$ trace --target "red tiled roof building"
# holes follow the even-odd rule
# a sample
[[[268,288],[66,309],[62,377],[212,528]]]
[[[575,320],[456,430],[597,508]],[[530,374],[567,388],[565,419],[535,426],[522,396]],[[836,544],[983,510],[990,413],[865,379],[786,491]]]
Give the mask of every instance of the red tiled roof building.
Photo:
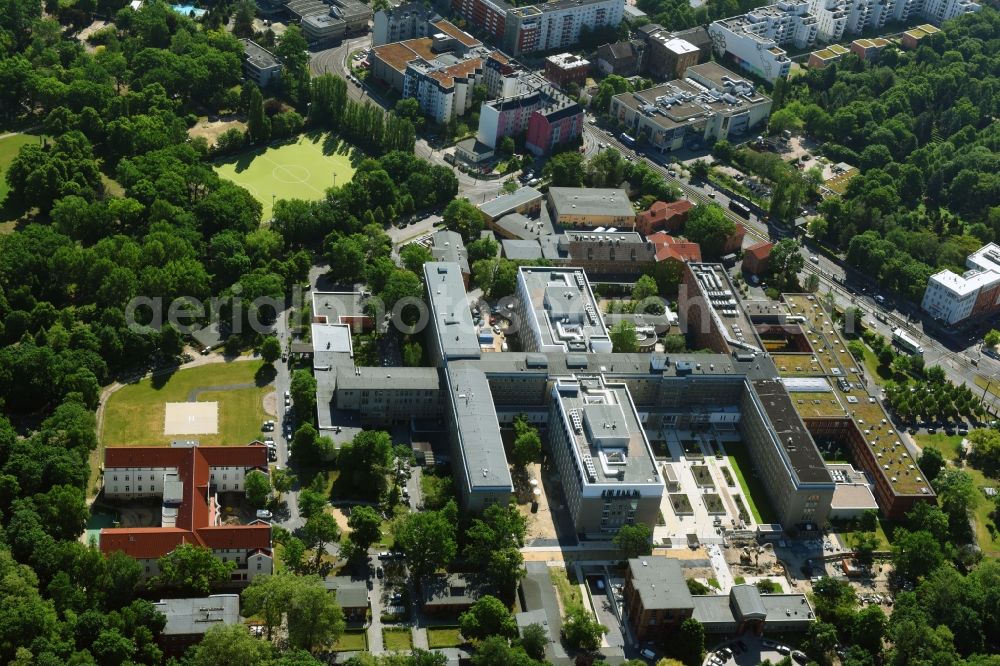
[[[648,210],[637,215],[636,222],[636,231],[647,236],[658,231],[668,231],[674,233],[681,231],[688,218],[688,213],[694,206],[690,201],[684,200],[669,202],[655,201]]]
[[[252,470],[267,472],[267,449],[258,442],[244,447],[210,447],[188,446],[166,448],[146,447],[112,447],[105,450],[103,487],[105,500],[124,501],[145,498],[161,498],[160,527],[106,528],[100,532],[100,548],[104,555],[119,550],[141,561],[147,577],[158,575],[156,561],[184,543],[207,547],[220,559],[237,563],[232,575],[233,582],[247,582],[257,575],[272,573],[271,524],[261,521],[235,525],[222,524],[217,492],[245,492],[245,477]]]
[[[768,268],[770,254],[774,244],[769,242],[760,242],[748,248],[744,251],[743,263],[742,266],[744,271],[751,274],[758,275],[766,273]]]

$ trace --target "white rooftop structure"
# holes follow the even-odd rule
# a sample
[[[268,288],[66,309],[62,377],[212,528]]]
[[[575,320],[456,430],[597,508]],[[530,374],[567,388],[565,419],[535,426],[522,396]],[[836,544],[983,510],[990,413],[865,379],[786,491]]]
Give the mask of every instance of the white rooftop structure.
[[[1000,246],[994,243],[989,243],[967,257],[966,265],[970,269],[961,275],[948,270],[941,271],[930,277],[923,297],[922,306],[925,311],[949,324],[953,324],[973,316],[987,315],[1000,309],[1000,258]]]
[[[526,351],[603,352],[612,352],[612,343],[595,298],[583,269],[534,267],[519,267],[517,282],[516,304],[523,332],[521,339]]]
[[[166,623],[162,633],[166,636],[186,636],[203,635],[214,626],[237,624],[240,620],[240,597],[236,594],[219,594],[201,598],[166,599],[153,603],[154,608],[166,616]]]
[[[677,38],[673,38],[664,43],[664,47],[676,54],[681,55],[699,51],[699,49],[689,42],[685,40]]]

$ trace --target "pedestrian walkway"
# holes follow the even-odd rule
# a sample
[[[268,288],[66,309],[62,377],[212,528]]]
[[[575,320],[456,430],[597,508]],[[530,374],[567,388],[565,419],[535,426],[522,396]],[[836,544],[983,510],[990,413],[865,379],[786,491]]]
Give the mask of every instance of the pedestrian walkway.
[[[428,637],[426,628],[420,627],[412,627],[412,639],[413,647],[417,649],[421,649],[425,650],[429,649]]]

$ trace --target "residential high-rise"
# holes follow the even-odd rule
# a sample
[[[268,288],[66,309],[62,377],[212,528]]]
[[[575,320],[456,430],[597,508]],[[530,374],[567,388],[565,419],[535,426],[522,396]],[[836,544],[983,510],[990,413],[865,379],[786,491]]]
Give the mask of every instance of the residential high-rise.
[[[719,20],[710,24],[709,31],[717,56],[743,70],[752,72],[770,82],[786,77],[791,68],[791,62],[782,46],[791,45],[797,48],[806,48],[815,42],[818,32],[818,20],[809,11],[809,5],[806,1],[798,2],[786,1],[757,8],[743,15]]]

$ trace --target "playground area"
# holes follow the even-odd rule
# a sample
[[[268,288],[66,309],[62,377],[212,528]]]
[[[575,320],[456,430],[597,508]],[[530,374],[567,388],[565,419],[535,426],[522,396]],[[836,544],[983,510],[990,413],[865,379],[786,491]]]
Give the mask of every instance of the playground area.
[[[263,205],[263,220],[271,220],[274,201],[278,199],[320,200],[324,197],[327,188],[348,183],[355,172],[355,163],[364,157],[356,149],[328,133],[311,133],[301,135],[286,142],[252,149],[217,162],[214,167],[218,175],[247,189]]]

